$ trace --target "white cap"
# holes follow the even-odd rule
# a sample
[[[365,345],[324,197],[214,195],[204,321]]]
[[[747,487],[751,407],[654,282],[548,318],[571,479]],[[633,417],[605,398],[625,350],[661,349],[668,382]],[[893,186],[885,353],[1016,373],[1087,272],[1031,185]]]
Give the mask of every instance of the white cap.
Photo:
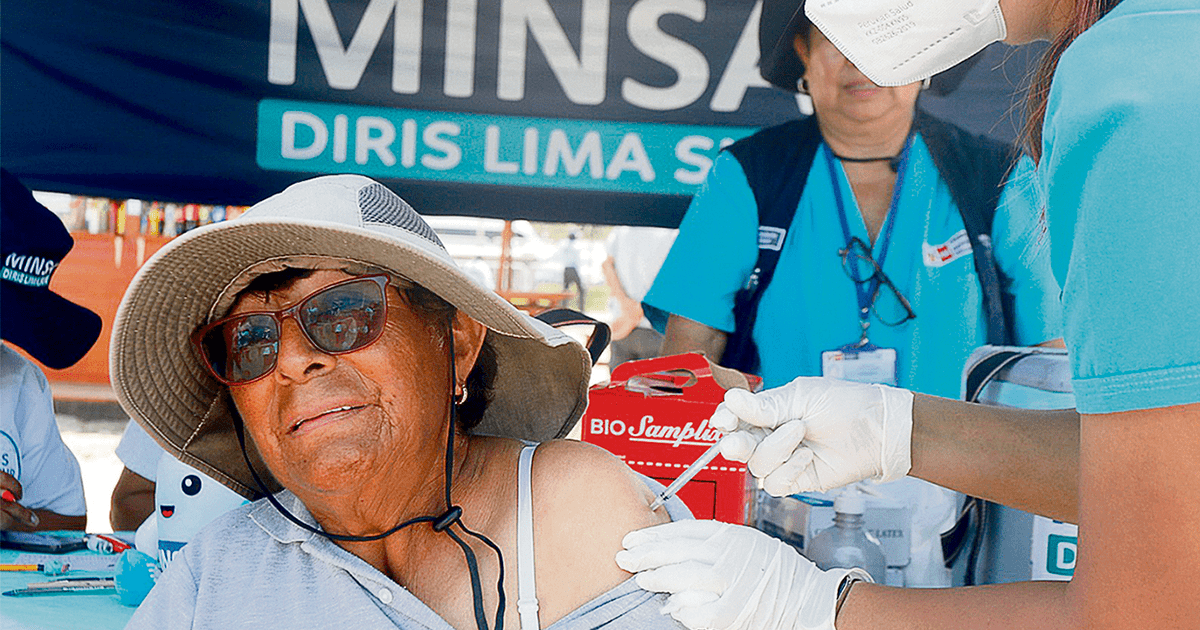
[[[857,484],[850,484],[842,489],[841,493],[834,499],[834,509],[836,513],[863,515],[865,510],[865,500],[863,495],[859,490]]]

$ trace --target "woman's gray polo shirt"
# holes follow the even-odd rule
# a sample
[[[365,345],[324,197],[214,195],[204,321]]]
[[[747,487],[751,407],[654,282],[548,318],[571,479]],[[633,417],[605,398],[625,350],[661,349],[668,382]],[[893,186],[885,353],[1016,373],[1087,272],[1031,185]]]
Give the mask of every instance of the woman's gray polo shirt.
[[[416,597],[369,564],[325,538],[306,531],[284,518],[264,499],[233,510],[213,521],[176,555],[129,623],[126,629],[166,630],[189,628],[323,629],[334,628],[391,628],[453,630],[450,625]],[[660,613],[666,596],[639,589],[632,577],[549,626],[556,630],[578,630],[603,626],[611,630],[683,628],[672,619]],[[303,521],[314,521],[297,496],[284,490],[276,498]],[[676,497],[666,504],[673,521],[691,517],[686,507]],[[643,477],[652,488],[661,489],[658,483]]]

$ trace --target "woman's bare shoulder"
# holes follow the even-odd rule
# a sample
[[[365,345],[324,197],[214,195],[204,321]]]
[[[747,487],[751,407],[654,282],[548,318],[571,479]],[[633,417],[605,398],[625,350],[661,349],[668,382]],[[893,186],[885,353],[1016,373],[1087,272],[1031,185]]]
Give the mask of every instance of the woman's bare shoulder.
[[[573,440],[556,440],[544,443],[537,450],[534,461],[533,478],[535,485],[535,497],[555,506],[556,511],[573,511],[581,513],[598,512],[607,516],[606,520],[613,525],[624,524],[633,529],[667,521],[665,511],[660,509],[657,515],[648,509],[654,498],[653,492],[620,458],[597,446]]]
[[[627,532],[670,520],[663,509],[653,512],[648,508],[654,497],[653,492],[619,458],[596,446],[572,440],[559,440],[543,443],[535,453],[533,471],[535,561],[539,598],[545,602],[543,622],[556,619],[631,577],[617,566],[613,558],[622,547],[621,540]]]

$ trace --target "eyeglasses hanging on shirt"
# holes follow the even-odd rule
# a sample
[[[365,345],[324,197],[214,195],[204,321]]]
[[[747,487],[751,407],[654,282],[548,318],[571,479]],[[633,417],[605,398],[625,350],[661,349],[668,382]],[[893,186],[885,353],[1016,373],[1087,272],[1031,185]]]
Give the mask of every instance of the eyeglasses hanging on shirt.
[[[881,348],[871,343],[868,337],[871,313],[884,325],[898,326],[916,317],[909,303],[883,271],[882,267],[888,252],[902,193],[913,136],[910,134],[900,155],[891,203],[880,234],[878,260],[872,253],[872,249],[862,239],[851,235],[834,153],[827,144],[822,147],[832,181],[835,200],[841,226],[847,245],[839,251],[844,272],[855,285],[860,333],[858,340],[833,350],[821,352],[822,375],[849,381],[897,385],[897,351],[893,348]],[[888,288],[880,298],[882,286]]]
[[[844,271],[849,278],[858,285],[867,285],[866,289],[870,294],[870,310],[881,323],[890,326],[898,326],[917,317],[909,302],[888,277],[871,255],[870,247],[858,237],[852,237],[846,247],[838,250]],[[880,290],[886,288],[886,292]]]

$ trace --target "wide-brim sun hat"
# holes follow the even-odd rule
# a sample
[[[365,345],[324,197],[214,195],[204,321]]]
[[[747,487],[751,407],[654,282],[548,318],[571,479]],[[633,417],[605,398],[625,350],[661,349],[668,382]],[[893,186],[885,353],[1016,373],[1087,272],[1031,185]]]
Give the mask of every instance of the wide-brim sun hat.
[[[168,452],[247,497],[259,494],[239,448],[234,425],[235,410],[227,387],[209,373],[189,338],[198,327],[224,315],[236,294],[258,274],[287,267],[383,270],[428,289],[487,328],[486,339],[497,353],[492,398],[475,433],[539,442],[565,436],[586,408],[591,362],[586,350],[573,338],[519,311],[496,293],[477,284],[457,267],[431,228],[405,201],[378,182],[358,175],[334,175],[302,181],[252,207],[238,219],[201,227],[171,241],[145,263],[133,280],[118,309],[111,338],[110,375],[119,402]],[[249,443],[249,456],[260,475],[268,470]],[[275,480],[267,480],[270,490],[279,488]]]

